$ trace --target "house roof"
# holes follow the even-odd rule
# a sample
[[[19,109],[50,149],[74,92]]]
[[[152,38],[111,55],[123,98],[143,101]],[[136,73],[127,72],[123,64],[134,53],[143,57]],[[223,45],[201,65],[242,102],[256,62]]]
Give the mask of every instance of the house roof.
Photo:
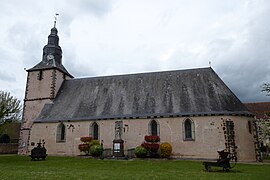
[[[45,105],[40,115],[34,122],[52,122],[66,120],[76,120],[104,119],[127,118],[159,117],[184,116],[219,115],[231,114],[242,115],[251,115],[246,108],[236,96],[231,91],[211,68],[201,68],[199,69],[181,70],[124,75],[97,77],[77,79],[65,80],[54,101]]]
[[[11,139],[19,139],[19,138],[21,123],[17,122],[9,122],[2,124],[0,127],[0,136],[4,134],[7,134],[10,138]]]
[[[255,118],[262,119],[269,119],[269,116],[267,116],[267,113],[270,113],[270,102],[257,102],[253,103],[244,103],[244,104],[250,112],[251,112],[257,117]]]

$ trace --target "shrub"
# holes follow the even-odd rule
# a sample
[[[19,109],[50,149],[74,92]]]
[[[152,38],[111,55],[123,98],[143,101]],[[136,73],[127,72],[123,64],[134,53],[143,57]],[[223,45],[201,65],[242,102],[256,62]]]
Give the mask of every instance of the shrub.
[[[91,142],[93,139],[92,137],[81,137],[80,140],[85,143]]]
[[[159,144],[146,143],[142,143],[144,144],[141,144],[141,146],[148,150],[150,152],[157,152],[159,148]]]
[[[161,143],[160,146],[160,156],[163,158],[169,158],[171,156],[172,150],[172,146],[167,142],[163,142],[165,143]]]
[[[79,147],[80,152],[85,152],[87,155],[89,152],[89,148],[90,148],[89,144],[79,144],[78,149]]]
[[[89,143],[94,139],[91,137],[81,137],[80,139],[83,143],[84,144],[79,144],[78,149],[79,147],[80,152],[84,152],[88,155],[89,154],[89,150],[90,148]]]
[[[160,141],[160,137],[155,135],[151,135],[149,136],[145,136],[145,141],[148,142],[156,143]]]
[[[90,154],[93,156],[100,156],[102,154],[103,150],[102,146],[100,145],[92,145],[90,148]]]
[[[143,148],[145,147],[139,146],[135,148],[135,153],[136,157],[141,158],[142,158],[146,157],[148,153],[147,149]]]
[[[100,145],[99,141],[97,140],[92,140],[89,144],[90,148],[91,147],[95,145]]]

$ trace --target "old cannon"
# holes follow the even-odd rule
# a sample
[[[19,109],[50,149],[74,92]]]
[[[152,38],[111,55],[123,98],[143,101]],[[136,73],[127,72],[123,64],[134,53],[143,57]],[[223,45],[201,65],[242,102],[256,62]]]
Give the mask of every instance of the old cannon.
[[[229,152],[227,152],[224,150],[220,151],[217,151],[219,156],[219,157],[216,162],[207,161],[203,162],[203,164],[205,168],[206,171],[210,171],[211,169],[211,167],[216,166],[214,167],[219,167],[223,168],[223,171],[228,171],[233,167],[230,165],[230,161],[233,160],[236,162],[237,162],[237,157],[233,154]]]
[[[38,144],[37,142],[37,147],[35,147],[35,148],[31,150],[31,155],[29,155],[31,158],[31,160],[41,160],[39,159],[45,160],[46,156],[47,156],[45,147],[44,146],[45,142],[43,140],[43,143],[39,142]],[[44,145],[41,145],[42,144]]]

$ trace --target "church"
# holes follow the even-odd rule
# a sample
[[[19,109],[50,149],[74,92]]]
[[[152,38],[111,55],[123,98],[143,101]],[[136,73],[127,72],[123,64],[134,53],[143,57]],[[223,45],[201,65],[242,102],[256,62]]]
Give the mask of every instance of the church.
[[[253,116],[236,96],[226,85],[211,67],[194,69],[120,75],[83,78],[74,78],[62,64],[62,50],[59,44],[58,30],[53,26],[48,37],[48,42],[43,49],[42,60],[36,65],[28,70],[23,111],[22,123],[20,133],[19,154],[27,156],[39,141],[43,141],[48,155],[61,155],[76,156],[81,154],[78,148],[81,137],[91,136],[102,143],[105,150],[119,151],[115,140],[119,140],[124,156],[128,150],[141,145],[146,135],[158,135],[161,142],[169,142],[173,148],[172,157],[178,158],[201,159],[216,159],[218,150],[225,149],[236,155],[239,161],[256,161],[256,140],[254,136],[255,132],[253,128]]]

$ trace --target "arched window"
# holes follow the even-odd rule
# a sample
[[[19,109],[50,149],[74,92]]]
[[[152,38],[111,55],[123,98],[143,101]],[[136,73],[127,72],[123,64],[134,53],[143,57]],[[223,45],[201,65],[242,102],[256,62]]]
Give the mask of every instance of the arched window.
[[[99,140],[99,125],[95,122],[94,121],[90,127],[90,134],[89,132],[90,137],[93,137],[93,139],[98,140]]]
[[[159,123],[158,125],[157,121],[153,120],[151,122],[150,120],[149,127],[149,134],[151,135],[155,135],[159,136]]]
[[[194,125],[193,121],[189,119],[186,119],[183,124],[183,134],[184,140],[194,140],[194,139],[195,135],[194,137],[195,132]]]
[[[65,142],[66,138],[66,129],[64,124],[62,123],[60,123],[57,127],[57,128],[56,142]]]

